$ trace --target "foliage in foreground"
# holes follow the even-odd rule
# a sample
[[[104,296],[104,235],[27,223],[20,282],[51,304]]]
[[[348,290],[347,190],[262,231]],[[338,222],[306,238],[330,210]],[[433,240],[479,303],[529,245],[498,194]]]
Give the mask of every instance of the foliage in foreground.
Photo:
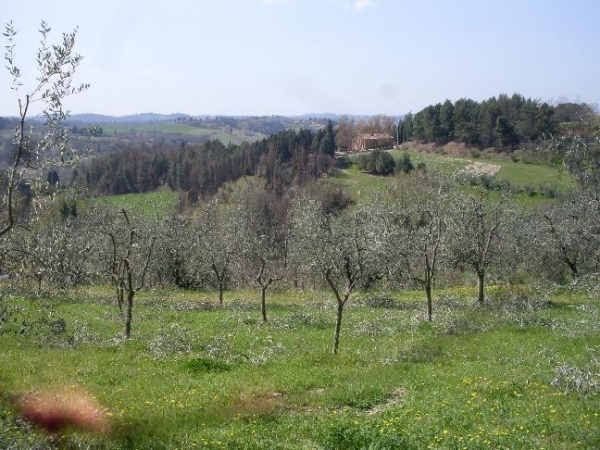
[[[0,331],[0,406],[0,448],[48,448],[47,438],[16,415],[9,396],[59,386],[77,386],[90,392],[104,406],[113,431],[103,437],[66,432],[62,443],[71,448],[313,448],[336,449],[389,448],[592,448],[600,446],[600,400],[598,359],[600,316],[598,303],[571,294],[553,298],[529,290],[492,286],[487,306],[477,307],[475,290],[462,288],[446,291],[436,301],[436,321],[428,323],[418,294],[362,294],[347,309],[343,352],[334,358],[327,351],[335,319],[335,303],[320,292],[301,295],[285,292],[275,294],[269,323],[262,324],[257,299],[228,298],[223,309],[195,294],[180,291],[148,293],[139,303],[139,332],[135,340],[121,340],[121,320],[108,295],[97,290],[36,299],[5,296]]]

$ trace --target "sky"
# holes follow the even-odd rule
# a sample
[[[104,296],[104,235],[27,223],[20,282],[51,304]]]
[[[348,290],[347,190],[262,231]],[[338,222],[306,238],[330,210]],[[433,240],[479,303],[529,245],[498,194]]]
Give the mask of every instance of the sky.
[[[0,24],[11,21],[17,31],[15,54],[25,82],[20,95],[24,95],[35,79],[35,55],[39,39],[38,26],[43,19],[52,27],[50,42],[59,42],[62,33],[78,27],[75,50],[85,58],[76,72],[76,82],[90,84],[90,89],[65,101],[70,112],[121,115],[149,112],[206,115],[392,114],[399,115],[450,99],[470,98],[480,101],[506,92],[554,103],[565,101],[600,103],[600,0],[167,0],[22,0],[18,1],[0,0]],[[18,115],[18,102],[6,70],[0,70],[0,115]],[[5,36],[0,36],[3,48],[6,44]]]

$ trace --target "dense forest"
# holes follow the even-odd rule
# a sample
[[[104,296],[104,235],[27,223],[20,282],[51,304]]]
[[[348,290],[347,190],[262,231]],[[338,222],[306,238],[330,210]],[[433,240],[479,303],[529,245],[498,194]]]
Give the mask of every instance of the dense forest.
[[[562,103],[555,106],[516,94],[510,95],[503,94],[480,102],[469,99],[460,99],[455,102],[448,101],[428,106],[415,114],[406,114],[399,124],[399,139],[401,143],[415,140],[429,143],[444,144],[451,141],[463,143],[470,146],[513,148],[517,145],[535,141],[542,137],[548,137],[557,133],[574,132],[572,127],[584,125],[585,119],[595,116],[593,111],[587,104]]]
[[[304,185],[308,179],[314,179],[331,170],[335,151],[333,123],[329,121],[326,127],[316,132],[307,129],[282,131],[258,142],[226,146],[216,139],[200,144],[190,145],[182,144],[177,148],[166,148],[161,145],[143,145],[118,152],[107,154],[91,159],[77,171],[73,181],[80,184],[96,195],[107,195],[148,192],[166,184],[173,189],[187,192],[190,203],[214,194],[221,185],[228,181],[234,181],[245,175],[258,175],[265,178],[269,187],[278,192],[290,185]]]

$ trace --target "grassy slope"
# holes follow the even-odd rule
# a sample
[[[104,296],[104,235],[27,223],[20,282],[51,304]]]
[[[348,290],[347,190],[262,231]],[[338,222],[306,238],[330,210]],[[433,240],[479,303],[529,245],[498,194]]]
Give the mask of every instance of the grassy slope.
[[[114,207],[128,209],[133,208],[149,215],[163,214],[172,209],[177,202],[178,194],[165,187],[157,191],[139,194],[130,194],[101,197]]]
[[[539,192],[541,185],[553,186],[559,194],[568,192],[572,185],[571,179],[557,168],[542,164],[527,164],[520,162],[514,162],[508,158],[494,158],[488,157],[472,158],[448,156],[412,151],[408,152],[415,167],[420,163],[424,163],[428,170],[451,175],[459,172],[473,162],[487,163],[501,166],[500,170],[495,177],[499,179],[507,180],[512,186],[523,189],[529,185]],[[357,197],[374,189],[380,189],[384,188],[394,181],[394,177],[380,177],[364,173],[359,170],[357,164],[352,164],[349,168],[338,172],[333,178],[333,182],[346,187],[352,196]],[[538,195],[528,198],[522,193],[521,199],[533,205],[549,201],[546,197]],[[396,151],[390,151],[392,155],[397,162],[401,159],[404,152]],[[356,156],[351,156],[352,160],[356,160]]]
[[[229,293],[225,309],[207,310],[215,296],[170,292],[144,293],[135,310],[134,339],[126,343],[117,339],[122,327],[117,308],[100,300],[108,293],[81,292],[71,300],[7,301],[14,315],[0,336],[0,395],[49,386],[78,385],[90,391],[106,406],[116,431],[103,442],[107,448],[307,448],[456,448],[598,448],[600,444],[600,395],[583,396],[552,384],[558,363],[581,368],[591,360],[586,347],[599,348],[600,311],[597,304],[566,296],[549,308],[531,312],[493,313],[475,309],[469,301],[437,306],[435,323],[423,323],[421,293],[403,293],[402,308],[371,308],[354,300],[346,313],[340,357],[329,355],[335,313],[327,293],[270,295],[270,324],[260,327],[256,293]],[[19,432],[7,430],[15,414],[7,403],[0,407],[0,430],[18,440]],[[39,319],[64,317],[67,324],[67,333],[54,335]],[[447,292],[457,298],[472,298],[473,291]],[[71,440],[90,443],[95,438],[79,436]],[[23,323],[31,325],[21,333]]]

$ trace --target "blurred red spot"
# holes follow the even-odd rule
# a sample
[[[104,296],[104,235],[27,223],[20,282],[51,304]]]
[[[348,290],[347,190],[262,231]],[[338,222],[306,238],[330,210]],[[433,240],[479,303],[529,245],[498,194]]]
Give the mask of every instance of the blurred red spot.
[[[66,428],[72,428],[80,430],[95,432],[104,432],[107,428],[107,422],[98,402],[85,392],[74,390],[58,390],[53,392],[31,393],[24,396],[17,403],[18,409],[22,416],[40,427],[50,434],[56,434]]]

